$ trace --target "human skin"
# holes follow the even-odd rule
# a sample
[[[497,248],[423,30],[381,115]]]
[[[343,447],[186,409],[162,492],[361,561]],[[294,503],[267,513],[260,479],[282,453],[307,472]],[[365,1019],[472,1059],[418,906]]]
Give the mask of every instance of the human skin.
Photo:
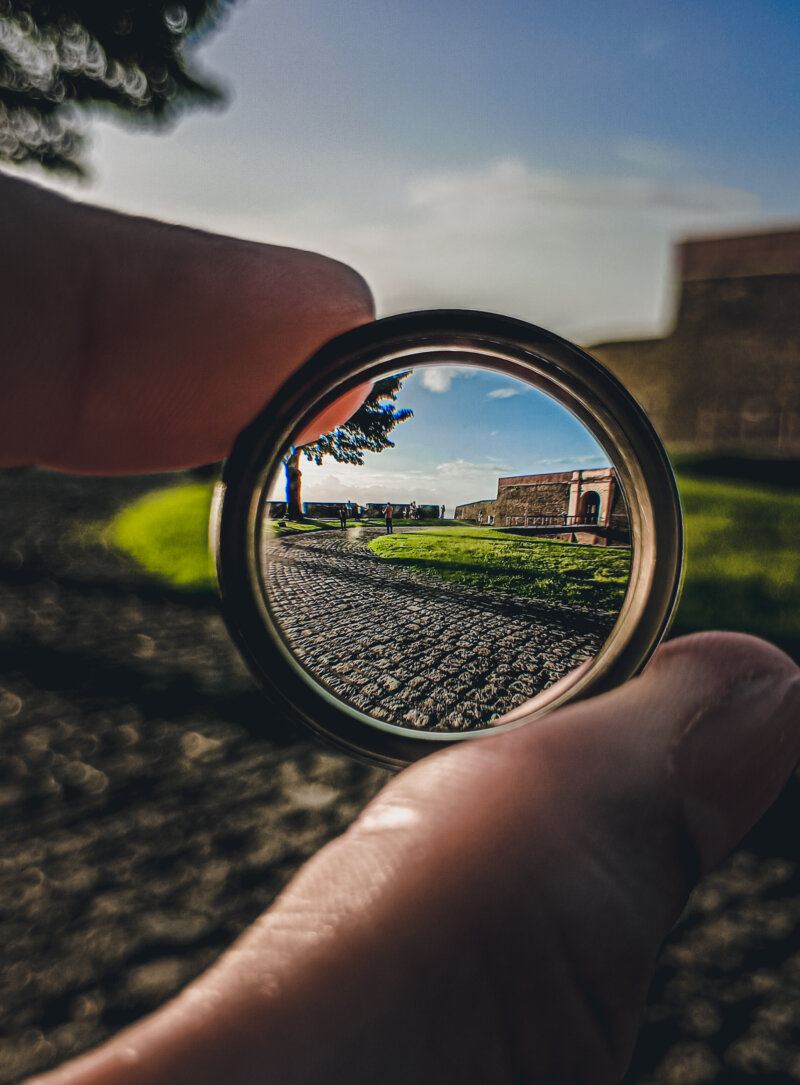
[[[41,1079],[49,1085],[319,1085],[607,1082],[618,1081],[628,1062],[657,952],[697,878],[720,861],[775,798],[800,756],[800,671],[788,657],[766,643],[742,635],[709,633],[669,642],[638,679],[601,697],[565,708],[529,725],[440,751],[397,776],[345,834],[311,859],[273,906],[214,966],[171,1003],[104,1046]],[[218,238],[77,206],[0,175],[0,236],[5,398],[0,403],[0,462],[94,472],[165,469],[218,459],[279,386],[324,340],[372,317],[369,292],[354,271],[315,255]],[[353,403],[339,403],[319,427],[345,420]]]
[[[293,371],[328,339],[373,317],[372,297],[364,281],[347,266],[313,253],[231,239],[69,202],[47,191],[0,173],[0,280],[3,323],[3,396],[0,400],[0,466],[36,463],[66,471],[108,474],[167,470],[217,461],[227,455],[234,439]],[[346,418],[364,397],[357,389],[332,415],[317,422],[320,433]]]

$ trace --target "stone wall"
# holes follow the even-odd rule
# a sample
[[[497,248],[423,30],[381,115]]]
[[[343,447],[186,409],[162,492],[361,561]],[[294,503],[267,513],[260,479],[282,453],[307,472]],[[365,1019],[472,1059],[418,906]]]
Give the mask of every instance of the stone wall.
[[[643,405],[666,444],[673,450],[692,450],[763,457],[791,458],[800,456],[800,229],[782,233],[689,241],[679,248],[677,263],[682,278],[679,305],[673,331],[666,338],[601,343],[589,350],[612,371]]]
[[[552,482],[542,484],[512,485],[499,486],[497,499],[494,503],[494,514],[498,523],[503,522],[504,518],[510,516],[531,516],[554,517],[565,516],[567,512],[570,485],[568,481]]]
[[[573,477],[574,471],[566,471],[556,473],[534,474],[515,476],[506,476],[498,480],[498,492],[507,487],[511,487],[537,485],[542,485],[554,483],[569,483]]]
[[[494,500],[488,499],[465,504],[456,507],[455,512],[455,519],[471,520],[476,522],[480,519],[485,523],[489,516],[493,514],[494,504]]]
[[[682,281],[772,275],[797,274],[800,270],[800,228],[763,233],[688,239],[676,247],[677,273]]]
[[[625,503],[618,486],[614,468],[598,468],[550,474],[514,476],[498,479],[497,499],[477,501],[458,506],[455,511],[455,518],[525,531],[540,528],[550,534],[562,524],[568,529],[564,537],[568,541],[580,541],[597,545],[628,545],[630,540],[629,524]],[[579,538],[569,528],[577,525],[585,510],[583,505],[591,494],[599,501],[598,534],[591,532]]]
[[[419,510],[420,518],[427,519],[437,519],[441,518],[441,507],[438,505],[418,505],[415,507]],[[386,503],[368,503],[366,507],[368,516],[375,518],[382,518]],[[407,509],[411,506],[409,501],[402,503],[398,503],[392,502],[394,517],[399,519],[405,517]]]
[[[343,503],[319,502],[303,502],[303,513],[313,519],[337,519],[340,514],[340,509],[345,505]]]

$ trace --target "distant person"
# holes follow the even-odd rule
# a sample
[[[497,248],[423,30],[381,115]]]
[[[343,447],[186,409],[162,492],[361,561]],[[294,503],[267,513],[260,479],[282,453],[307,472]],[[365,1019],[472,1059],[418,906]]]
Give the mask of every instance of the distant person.
[[[444,519],[445,515],[445,505],[443,504],[441,505],[440,514],[440,518]]]
[[[353,504],[349,499],[346,504],[347,516],[348,520],[353,517]]]
[[[345,506],[340,506],[339,510],[340,528],[345,529],[347,525],[347,510]]]
[[[391,535],[393,532],[393,508],[391,504],[387,504],[384,509],[383,513],[385,521],[386,533]]]

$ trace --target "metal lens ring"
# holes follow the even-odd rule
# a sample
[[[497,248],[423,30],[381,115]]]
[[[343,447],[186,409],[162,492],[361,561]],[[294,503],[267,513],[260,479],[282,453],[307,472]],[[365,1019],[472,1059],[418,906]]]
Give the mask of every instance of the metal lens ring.
[[[642,408],[606,369],[580,348],[534,325],[491,314],[458,310],[420,312],[382,319],[332,340],[311,358],[237,440],[217,490],[211,526],[223,612],[232,635],[253,674],[270,695],[274,705],[330,743],[360,759],[398,768],[445,744],[481,738],[496,731],[521,726],[567,702],[608,690],[638,673],[667,631],[679,594],[683,554],[682,521],[677,488],[666,453]],[[504,524],[457,526],[453,536],[521,535],[523,545],[547,545],[561,560],[569,552],[551,549],[563,540],[605,542],[598,509],[612,500],[627,535],[628,585],[612,613],[540,600],[484,599],[480,591],[466,590],[475,608],[461,623],[452,665],[439,672],[421,662],[416,687],[430,681],[449,704],[460,694],[448,692],[446,670],[478,722],[473,726],[464,712],[437,717],[412,707],[414,680],[405,701],[385,695],[375,708],[364,691],[380,691],[394,680],[381,679],[379,651],[391,635],[374,615],[377,642],[361,658],[347,638],[348,621],[317,631],[313,611],[296,632],[290,614],[314,590],[314,555],[340,553],[346,545],[330,532],[319,532],[316,539],[274,541],[269,494],[294,439],[319,413],[354,386],[395,374],[454,365],[463,376],[493,374],[515,383],[509,392],[531,390],[531,403],[555,405],[570,421],[580,423],[607,461],[604,470],[566,472],[499,481],[505,486],[546,486],[565,495],[564,525],[554,516],[506,515]],[[517,677],[518,703],[511,705],[503,684],[509,667],[498,665],[481,688],[495,691],[504,710],[482,720],[478,695],[469,689],[469,675],[490,672],[501,636],[480,649],[481,661],[472,662],[465,631],[490,621],[518,629],[526,650],[537,641],[543,623],[567,644],[590,643],[597,646],[567,659],[565,672],[548,671],[541,689],[532,689]],[[351,532],[349,577],[378,577],[386,567],[365,549],[383,530],[375,526]],[[403,590],[433,607],[460,589],[413,571],[404,574]],[[294,589],[277,591],[281,562],[294,561]],[[569,550],[592,568],[603,554],[580,544]],[[409,626],[424,637],[426,624],[449,632],[445,619],[423,617]],[[321,663],[301,646],[310,642],[325,646]],[[516,647],[518,660],[529,658]]]

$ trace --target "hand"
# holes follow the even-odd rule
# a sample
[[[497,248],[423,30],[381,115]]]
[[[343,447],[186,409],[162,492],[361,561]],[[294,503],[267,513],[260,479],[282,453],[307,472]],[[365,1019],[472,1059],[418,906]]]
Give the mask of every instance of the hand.
[[[395,778],[348,831],[309,862],[271,910],[207,973],[164,1009],[125,1032],[101,1050],[46,1078],[48,1085],[255,1085],[260,1082],[366,1085],[407,1083],[618,1082],[628,1061],[657,951],[698,875],[718,862],[777,794],[800,753],[798,668],[774,648],[747,637],[709,633],[667,644],[641,678],[594,701],[568,707],[528,727],[436,753]]]
[[[51,1085],[194,1085],[317,1084],[618,1081],[627,1063],[656,953],[698,875],[719,861],[775,797],[800,755],[798,668],[778,650],[746,636],[708,634],[669,643],[641,677],[619,690],[563,710],[529,726],[441,751],[398,776],[345,835],[318,853],[259,922],[209,971],[174,1001],[101,1049],[44,1078]],[[168,467],[217,458],[284,377],[326,338],[369,317],[368,294],[351,272],[317,257],[218,239],[60,204],[40,208],[39,219],[90,239],[96,291],[75,290],[83,317],[47,293],[29,324],[15,311],[17,346],[28,362],[11,370],[20,417],[50,421],[49,439],[35,438],[10,415],[0,430],[10,464],[28,459],[86,470]],[[51,361],[60,340],[46,324],[54,310],[67,324],[64,352],[75,372],[91,357],[94,375],[77,377],[74,399],[63,399],[72,383]],[[56,199],[24,189],[23,206]],[[68,256],[55,243],[56,265],[69,268]],[[24,290],[14,283],[16,307],[26,304]],[[207,275],[212,263],[232,274]]]
[[[373,318],[372,298],[362,279],[346,266],[312,253],[234,240],[73,203],[0,173],[0,304],[3,332],[3,394],[0,398],[0,466],[35,463],[68,471],[105,474],[167,470],[213,462],[227,456],[237,434],[250,422],[290,374],[328,339]],[[318,422],[319,434],[346,420],[365,396],[364,388],[355,391]]]

